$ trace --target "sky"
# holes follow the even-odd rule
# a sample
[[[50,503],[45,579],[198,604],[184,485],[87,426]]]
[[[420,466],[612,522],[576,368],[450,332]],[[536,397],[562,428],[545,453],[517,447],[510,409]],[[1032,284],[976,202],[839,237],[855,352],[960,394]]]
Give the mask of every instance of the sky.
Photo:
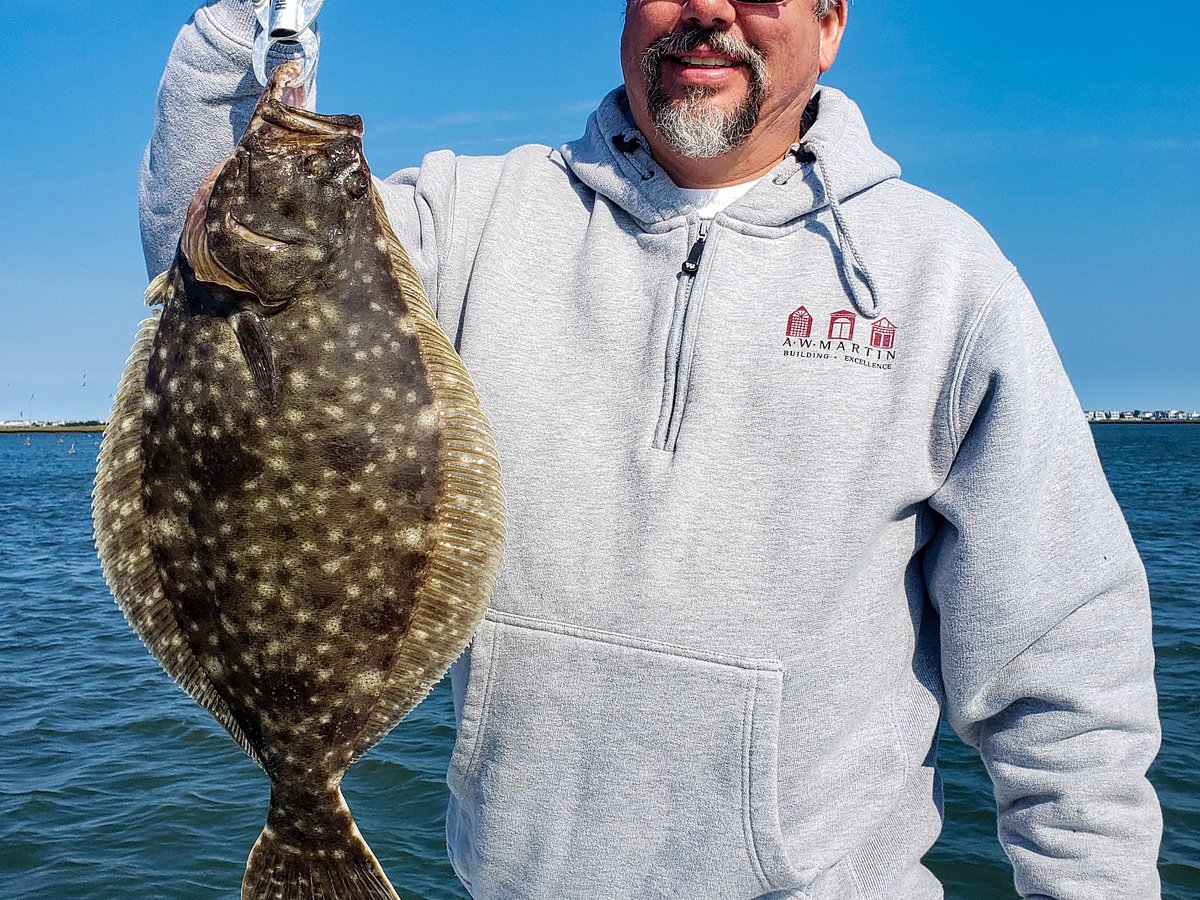
[[[1200,68],[1196,61],[1200,2],[1176,0],[1145,4],[1100,0],[1024,4],[1003,0],[855,0],[840,57],[824,81],[847,92],[862,108],[877,144],[900,162],[906,179],[950,199],[981,221],[1031,286],[1084,408],[1200,409]],[[150,129],[158,80],[175,34],[195,6],[187,0],[129,4],[83,0],[0,0],[0,67],[5,85],[0,167],[0,419],[104,419],[140,318],[147,276],[141,254],[136,205],[138,170]],[[568,3],[532,2],[409,3],[399,0],[327,0],[321,15],[320,110],[363,115],[367,158],[378,175],[418,162],[426,151],[447,147],[466,154],[498,154],[527,141],[558,145],[581,134],[591,108],[621,80],[618,59],[623,3],[617,0]]]

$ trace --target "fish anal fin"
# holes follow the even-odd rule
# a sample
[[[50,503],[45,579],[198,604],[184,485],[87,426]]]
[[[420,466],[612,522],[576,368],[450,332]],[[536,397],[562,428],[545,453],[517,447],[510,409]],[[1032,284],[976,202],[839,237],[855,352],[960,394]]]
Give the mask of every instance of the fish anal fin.
[[[227,730],[240,747],[261,766],[259,755],[192,652],[169,603],[153,560],[142,496],[143,472],[143,413],[144,383],[159,320],[157,314],[142,321],[115,398],[99,454],[92,501],[94,538],[106,583],[131,627],[168,674]]]
[[[270,337],[263,317],[251,310],[242,310],[231,315],[229,319],[255,384],[266,398],[273,403],[278,399],[279,391],[278,374]]]
[[[437,322],[421,282],[404,249],[389,227],[380,205],[379,212],[394,279],[401,287],[408,310],[416,325],[420,353],[439,418],[440,448],[438,464],[441,482],[423,581],[417,592],[411,622],[367,723],[355,744],[352,760],[357,761],[430,692],[465,648],[484,615],[499,570],[505,537],[505,509],[499,460],[491,430],[465,366]]]

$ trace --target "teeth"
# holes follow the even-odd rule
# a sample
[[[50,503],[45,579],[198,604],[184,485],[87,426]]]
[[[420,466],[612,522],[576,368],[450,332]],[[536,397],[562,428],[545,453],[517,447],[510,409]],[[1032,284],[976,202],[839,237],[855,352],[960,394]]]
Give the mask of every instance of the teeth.
[[[704,57],[682,56],[678,58],[686,65],[704,67],[727,67],[733,64],[729,61],[724,59],[712,57]]]

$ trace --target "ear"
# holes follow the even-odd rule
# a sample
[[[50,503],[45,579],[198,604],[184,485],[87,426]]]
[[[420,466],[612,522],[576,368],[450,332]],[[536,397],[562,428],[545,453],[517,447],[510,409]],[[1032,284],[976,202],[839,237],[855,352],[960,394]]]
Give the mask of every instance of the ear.
[[[828,12],[821,22],[820,33],[819,71],[823,74],[831,68],[837,55],[841,40],[845,30],[849,3],[848,0],[837,0],[831,6]]]

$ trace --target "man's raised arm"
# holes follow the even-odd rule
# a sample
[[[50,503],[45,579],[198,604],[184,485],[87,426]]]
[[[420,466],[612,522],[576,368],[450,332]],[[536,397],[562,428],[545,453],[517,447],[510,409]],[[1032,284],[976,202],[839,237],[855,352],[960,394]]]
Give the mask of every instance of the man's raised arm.
[[[262,89],[253,72],[252,56],[256,24],[254,0],[210,0],[182,27],[172,49],[158,92],[153,133],[143,161],[139,201],[143,248],[150,276],[168,269],[174,254],[189,202],[205,176],[229,155],[248,122]],[[427,155],[422,167],[403,170],[376,184],[393,230],[405,246],[436,311],[438,305],[437,274],[445,253],[457,170],[455,157],[446,150]],[[268,56],[268,69],[289,56],[292,51],[276,46]],[[316,85],[309,84],[304,98],[309,109],[316,109]]]
[[[252,0],[215,0],[200,7],[178,34],[159,88],[153,133],[143,161],[139,201],[143,247],[149,274],[154,276],[170,266],[189,201],[205,175],[229,154],[246,125],[262,88],[252,72],[251,57],[256,19]]]

